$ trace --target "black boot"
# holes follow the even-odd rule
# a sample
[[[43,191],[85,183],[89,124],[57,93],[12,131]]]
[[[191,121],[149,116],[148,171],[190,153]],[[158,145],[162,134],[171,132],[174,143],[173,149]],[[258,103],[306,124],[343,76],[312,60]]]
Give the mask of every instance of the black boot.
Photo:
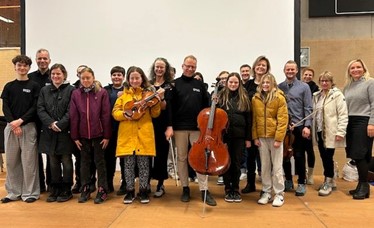
[[[50,185],[51,187],[50,194],[46,200],[48,202],[55,202],[60,194],[61,191],[60,188],[61,187],[60,184],[52,184]]]
[[[362,199],[369,198],[370,194],[370,188],[368,182],[359,182],[359,186],[357,190],[353,195],[353,199]]]
[[[360,188],[361,182],[358,182],[357,187],[356,185],[356,189],[350,190],[349,191],[349,195],[354,195],[358,190]]]
[[[113,179],[108,179],[108,193],[110,193],[114,192],[113,177],[111,178]]]
[[[63,190],[61,194],[57,197],[57,202],[65,202],[71,199],[73,196],[71,188],[72,183],[64,183],[63,186]]]
[[[121,184],[119,189],[116,194],[119,196],[120,195],[125,195],[126,193],[126,183],[124,179],[122,181],[121,179]]]
[[[247,184],[241,191],[241,193],[245,194],[247,193],[254,192],[256,191],[255,180],[256,175],[255,173],[251,174],[248,173],[247,176]]]
[[[76,194],[80,193],[81,189],[80,191],[81,186],[80,181],[78,178],[75,184],[72,189],[72,193],[75,194]]]
[[[82,187],[81,195],[78,199],[79,204],[80,203],[84,203],[87,202],[88,199],[90,199],[91,189],[90,190],[90,185],[88,184]]]

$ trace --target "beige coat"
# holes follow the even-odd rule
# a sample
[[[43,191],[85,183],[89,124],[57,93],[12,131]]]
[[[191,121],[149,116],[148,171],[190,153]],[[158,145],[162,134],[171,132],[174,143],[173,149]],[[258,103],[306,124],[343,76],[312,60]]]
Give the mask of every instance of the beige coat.
[[[346,103],[345,98],[342,92],[337,88],[333,88],[329,90],[329,91],[323,102],[322,115],[322,129],[325,148],[334,148],[345,147],[346,143],[345,138],[348,121],[348,112]],[[313,118],[313,141],[317,146],[317,139],[318,141],[317,132],[316,118]],[[313,94],[313,109],[315,112],[317,103],[321,95],[321,90]],[[335,138],[337,136],[345,137],[343,141],[336,141]]]

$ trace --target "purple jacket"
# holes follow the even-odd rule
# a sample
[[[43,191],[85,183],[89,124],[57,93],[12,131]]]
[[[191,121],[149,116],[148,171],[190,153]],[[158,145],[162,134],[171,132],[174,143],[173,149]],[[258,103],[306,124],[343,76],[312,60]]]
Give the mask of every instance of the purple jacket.
[[[71,137],[73,140],[77,140],[81,138],[91,139],[95,138],[102,137],[106,139],[110,139],[111,133],[111,111],[108,93],[105,89],[101,89],[100,91],[96,92],[93,90],[86,92],[81,88],[77,88],[79,89],[74,90],[71,97],[70,106],[70,112],[69,110],[71,129]]]

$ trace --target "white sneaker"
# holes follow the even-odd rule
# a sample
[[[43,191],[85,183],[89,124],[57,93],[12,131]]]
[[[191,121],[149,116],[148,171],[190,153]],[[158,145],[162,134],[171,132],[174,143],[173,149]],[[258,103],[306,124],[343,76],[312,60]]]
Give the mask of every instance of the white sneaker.
[[[217,185],[224,185],[224,183],[223,176],[219,176],[217,179]]]
[[[281,194],[276,194],[273,201],[272,206],[277,207],[281,207],[284,203],[284,196]]]
[[[271,194],[266,192],[263,192],[260,199],[258,200],[258,204],[266,205],[271,199]]]
[[[247,178],[247,174],[245,173],[241,173],[240,178],[240,180],[246,180]]]

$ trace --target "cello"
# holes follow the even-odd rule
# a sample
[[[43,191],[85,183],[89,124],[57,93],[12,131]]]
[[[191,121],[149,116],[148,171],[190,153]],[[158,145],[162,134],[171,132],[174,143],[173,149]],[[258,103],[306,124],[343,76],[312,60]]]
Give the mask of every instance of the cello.
[[[228,121],[228,117],[226,112],[220,108],[216,108],[216,102],[213,101],[211,107],[203,109],[199,114],[197,120],[200,133],[199,139],[194,143],[189,152],[189,162],[191,167],[198,173],[205,175],[221,175],[227,171],[230,165],[230,158],[226,144],[223,143],[222,138],[223,129],[225,131]],[[213,96],[217,97],[218,87],[216,84]]]

